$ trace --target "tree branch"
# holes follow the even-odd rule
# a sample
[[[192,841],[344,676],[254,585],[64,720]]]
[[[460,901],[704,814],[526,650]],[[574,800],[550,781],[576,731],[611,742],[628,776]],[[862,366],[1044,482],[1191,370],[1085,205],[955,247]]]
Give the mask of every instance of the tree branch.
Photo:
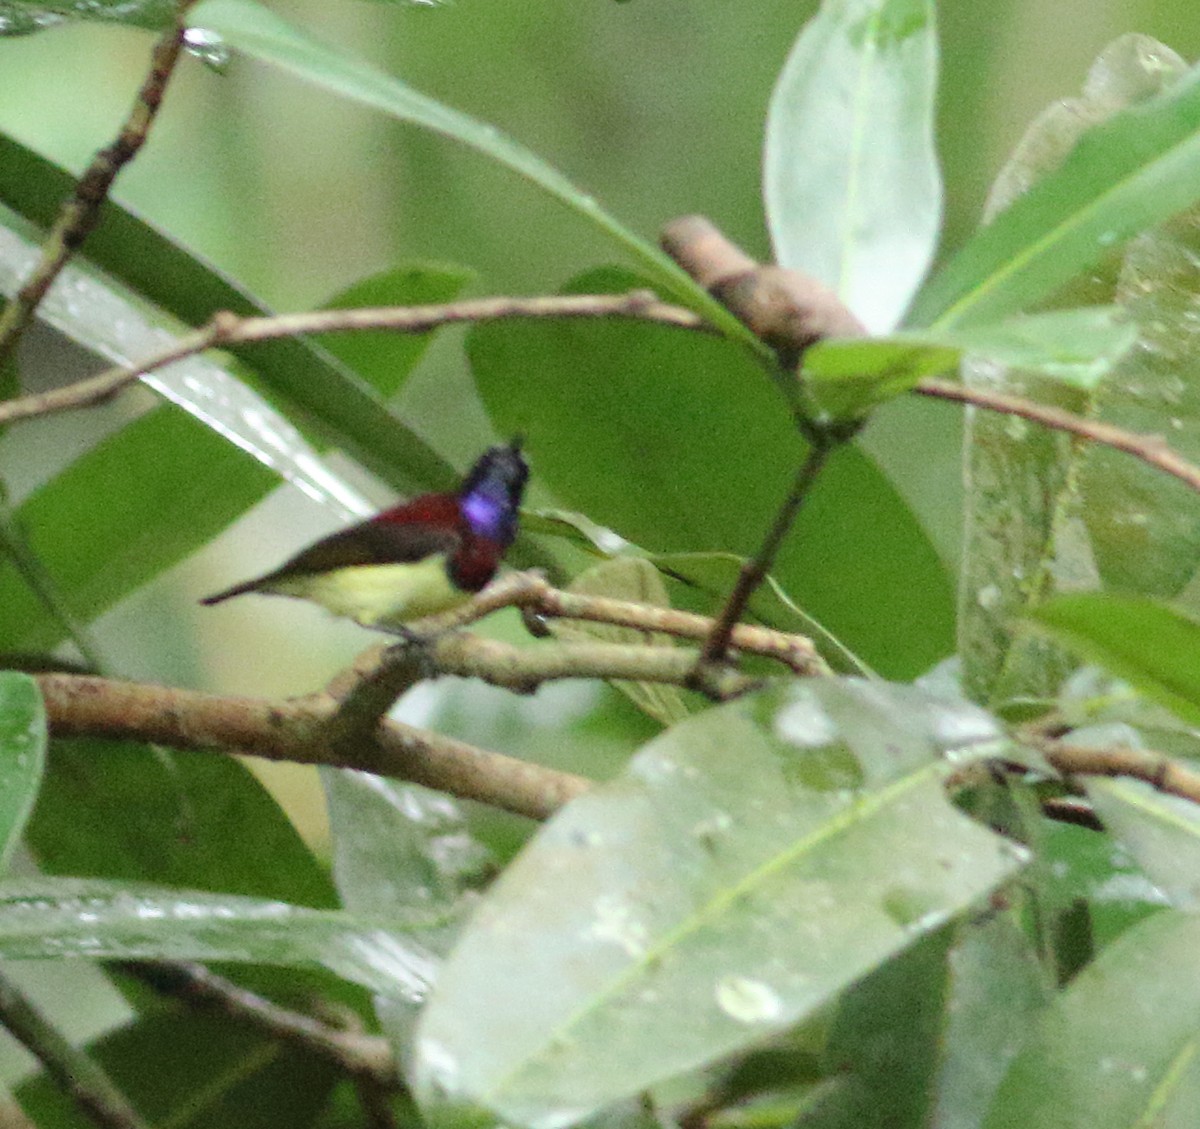
[[[1107,446],[1130,455],[1178,479],[1195,491],[1200,492],[1200,467],[1189,462],[1170,448],[1161,436],[1138,434],[1110,424],[1078,416],[1059,408],[1041,404],[1018,396],[973,387],[936,378],[926,378],[915,386],[914,391],[925,396],[963,403],[991,411],[1015,416]]]
[[[98,222],[101,208],[117,175],[137,154],[145,143],[181,54],[184,34],[183,16],[195,0],[179,0],[174,25],[160,37],[153,50],[150,67],[127,118],[114,141],[96,153],[90,165],[77,182],[74,194],[63,206],[45,242],[41,258],[28,279],[0,315],[0,362],[9,357],[41,301],[71,256],[82,244]]]
[[[584,295],[487,298],[437,305],[348,309],[241,318],[227,311],[216,313],[203,328],[180,338],[169,347],[134,364],[118,366],[74,384],[0,404],[0,426],[21,420],[91,406],[106,400],[147,374],[212,347],[246,344],[299,335],[367,330],[422,333],[448,324],[518,318],[622,318],[648,321],[695,331],[713,332],[706,322],[690,310],[662,302],[651,291],[634,291],[620,295]]]
[[[1053,768],[1064,775],[1092,775],[1110,777],[1128,777],[1141,780],[1151,785],[1158,791],[1200,804],[1200,774],[1157,752],[1126,747],[1104,747],[1082,746],[1026,734],[1023,739],[1031,741],[1044,755]]]
[[[48,673],[37,678],[45,700],[50,731],[56,737],[98,736],[154,742],[178,749],[248,754],[274,760],[348,768],[398,778],[540,820],[589,786],[584,778],[520,761],[391,720],[384,721],[353,746],[329,740],[330,726],[340,704],[328,693],[281,701],[228,697],[92,677]]]
[[[392,1091],[400,1087],[400,1080],[390,1046],[385,1038],[335,1028],[306,1015],[283,1007],[193,962],[166,963],[135,961],[117,963],[119,969],[147,984],[156,991],[208,1012],[217,1012],[280,1040],[296,1044],[329,1061],[341,1071],[354,1077],[365,1078]]]

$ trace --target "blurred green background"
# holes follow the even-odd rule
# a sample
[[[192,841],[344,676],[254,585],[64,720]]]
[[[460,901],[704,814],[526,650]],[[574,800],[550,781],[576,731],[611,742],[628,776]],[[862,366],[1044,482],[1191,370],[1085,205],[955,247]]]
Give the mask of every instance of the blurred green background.
[[[416,5],[347,0],[279,0],[273,8],[448,104],[494,124],[556,165],[631,227],[650,237],[677,214],[703,212],[759,258],[769,256],[758,188],[762,123],[775,75],[815,2],[766,0],[470,0]],[[148,148],[119,180],[115,195],[282,310],[308,308],[357,279],[403,260],[428,259],[463,263],[479,272],[474,293],[544,292],[613,254],[590,228],[523,182],[478,156],[249,63],[235,61],[224,74],[189,59],[178,74]],[[940,7],[943,68],[939,136],[947,193],[943,255],[961,242],[976,222],[990,180],[1030,121],[1047,103],[1078,91],[1091,60],[1110,39],[1129,30],[1155,35],[1190,59],[1200,54],[1200,10],[1193,0],[944,0]],[[275,564],[334,520],[294,492],[279,491],[216,545],[104,617],[97,634],[115,669],[127,675],[246,693],[279,694],[310,690],[365,644],[362,632],[288,601],[252,600],[210,613],[196,607],[194,597]],[[109,25],[83,24],[0,42],[0,127],[74,170],[111,139],[145,70],[151,36]],[[960,526],[959,410],[914,398],[882,412],[863,440],[915,507],[949,566],[955,567]],[[460,334],[445,333],[403,395],[401,410],[443,452],[463,466],[490,437],[456,347]],[[70,456],[77,432],[67,423],[13,436],[30,459],[47,440],[57,463]],[[474,732],[460,703],[457,730],[502,746],[491,707],[474,711],[488,723]]]

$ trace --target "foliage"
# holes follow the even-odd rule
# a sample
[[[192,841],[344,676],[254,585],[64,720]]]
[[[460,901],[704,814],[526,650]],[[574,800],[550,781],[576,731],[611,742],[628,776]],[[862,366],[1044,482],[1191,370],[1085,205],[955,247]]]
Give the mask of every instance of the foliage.
[[[565,295],[648,290],[707,319],[709,334],[635,319],[493,321],[471,327],[459,352],[472,380],[462,411],[501,436],[523,433],[539,493],[514,556],[550,569],[564,587],[716,614],[814,444],[839,441],[749,610],[759,624],[814,637],[836,676],[780,677],[729,703],[635,682],[560,707],[448,688],[437,720],[462,738],[580,767],[599,749],[612,768],[538,829],[503,823],[412,784],[326,767],[321,776],[332,824],[332,867],[301,839],[273,798],[239,761],[95,735],[52,737],[34,678],[64,644],[94,659],[91,624],[229,527],[283,480],[343,517],[364,513],[367,476],[401,492],[448,489],[458,462],[396,410],[434,335],[287,338],[198,355],[144,378],[155,399],[3,505],[0,618],[0,829],[6,861],[22,843],[33,871],[0,882],[0,957],[221,962],[231,980],[276,1002],[386,1036],[404,1078],[388,1114],[402,1124],[608,1125],[1013,1126],[1189,1124],[1197,1090],[1196,804],[1131,781],[1063,780],[1052,767],[1063,745],[1161,750],[1180,771],[1200,755],[1197,600],[1200,498],[1142,460],[1037,427],[1011,414],[970,417],[962,577],[953,577],[898,475],[846,435],[933,375],[961,371],[965,388],[1023,396],[1170,443],[1183,458],[1200,459],[1193,374],[1200,183],[1200,71],[1147,37],[1122,37],[1097,59],[1081,96],[1036,120],[995,187],[986,224],[958,248],[937,247],[943,190],[934,143],[938,48],[934,0],[826,0],[792,45],[767,108],[763,199],[777,260],[828,285],[875,335],[816,343],[795,373],[688,273],[534,151],[252,0],[202,0],[187,11],[187,45],[211,65],[282,70],[323,95],[423,130],[523,179],[620,261],[569,274]],[[131,1010],[120,1028],[92,1041],[92,1055],[156,1124],[368,1124],[314,1049],[172,1006],[107,963]],[[108,200],[101,225],[39,308],[38,319],[93,358],[136,363],[226,309],[247,317],[265,308],[174,237]],[[72,178],[34,146],[0,136],[0,286],[13,297]],[[328,308],[445,302],[490,282],[465,265],[399,262],[329,298]],[[173,4],[0,1],[0,34],[22,35],[78,20],[170,28]],[[17,1096],[38,1125],[79,1125],[81,1116],[48,1085],[51,1072],[24,1082]],[[1063,827],[1048,816],[1082,799],[1096,827]]]

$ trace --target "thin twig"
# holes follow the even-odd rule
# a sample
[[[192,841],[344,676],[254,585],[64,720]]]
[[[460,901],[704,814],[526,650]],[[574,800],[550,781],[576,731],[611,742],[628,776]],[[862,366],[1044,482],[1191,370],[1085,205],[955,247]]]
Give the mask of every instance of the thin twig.
[[[666,607],[557,589],[535,572],[509,573],[487,588],[468,604],[433,621],[442,629],[466,626],[501,608],[513,606],[542,617],[580,620],[700,641],[709,637],[714,625],[713,618]],[[806,637],[756,625],[735,624],[730,642],[732,649],[780,661],[800,677],[826,674],[830,671],[812,641]]]
[[[1200,773],[1186,767],[1157,752],[1123,747],[1098,747],[1077,745],[1055,740],[1040,739],[1026,734],[1025,738],[1037,747],[1055,770],[1065,775],[1086,775],[1112,777],[1127,777],[1142,780],[1161,792],[1180,797],[1200,805]]]
[[[698,656],[693,650],[673,647],[601,643],[546,643],[522,648],[464,632],[455,632],[443,636],[430,644],[430,658],[435,668],[442,673],[478,678],[518,693],[531,693],[547,681],[587,678],[690,685]],[[704,680],[702,688],[712,699],[725,700],[738,696],[757,686],[760,681],[730,670]]]
[[[304,1014],[283,1007],[193,962],[136,962],[119,962],[120,969],[149,985],[156,991],[207,1011],[220,1013],[278,1039],[298,1045],[331,1062],[343,1073],[368,1079],[381,1086],[393,1090],[401,1083],[388,1041],[382,1037],[338,1029]]]
[[[147,138],[182,50],[184,33],[183,16],[195,0],[180,0],[173,25],[160,37],[152,53],[150,67],[121,130],[113,142],[96,153],[89,167],[79,179],[72,197],[63,206],[46,240],[41,257],[30,276],[0,316],[0,362],[9,357],[41,301],[65,265],[95,227],[112,184],[122,168],[137,155]]]
[[[239,345],[300,335],[367,330],[422,333],[447,324],[521,318],[622,318],[648,321],[695,331],[713,332],[710,325],[692,311],[657,300],[651,291],[634,291],[619,295],[585,295],[487,298],[437,305],[328,310],[243,319],[227,311],[216,313],[203,328],[179,338],[174,344],[135,363],[115,367],[75,384],[0,404],[0,426],[23,419],[91,406],[105,401],[144,375],[212,347]]]
[[[72,1098],[89,1118],[105,1129],[148,1129],[147,1124],[99,1065],[81,1049],[73,1045],[59,1033],[6,976],[0,973],[0,1023],[39,1060],[49,1077]]]
[[[810,448],[791,488],[756,556],[742,565],[737,581],[716,621],[708,634],[700,654],[700,666],[715,664],[723,660],[737,624],[754,592],[765,579],[780,547],[826,461],[840,441],[831,434],[813,434]]]
[[[1200,467],[1188,461],[1170,448],[1161,436],[1138,434],[1110,424],[1085,418],[1056,407],[1042,404],[1015,395],[977,388],[937,378],[926,378],[916,385],[914,391],[926,396],[963,403],[988,410],[1015,416],[1104,445],[1131,455],[1181,481],[1194,491],[1200,492]]]

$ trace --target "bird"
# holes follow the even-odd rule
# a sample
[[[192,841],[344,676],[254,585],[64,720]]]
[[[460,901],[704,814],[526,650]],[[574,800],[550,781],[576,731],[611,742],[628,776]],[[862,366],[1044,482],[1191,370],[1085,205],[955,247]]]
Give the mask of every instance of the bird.
[[[265,593],[306,599],[368,627],[403,629],[405,622],[446,611],[466,602],[490,582],[518,531],[519,508],[529,473],[519,436],[506,446],[489,447],[470,469],[457,492],[425,494],[315,542],[272,571],[200,600],[210,606],[246,593]]]

